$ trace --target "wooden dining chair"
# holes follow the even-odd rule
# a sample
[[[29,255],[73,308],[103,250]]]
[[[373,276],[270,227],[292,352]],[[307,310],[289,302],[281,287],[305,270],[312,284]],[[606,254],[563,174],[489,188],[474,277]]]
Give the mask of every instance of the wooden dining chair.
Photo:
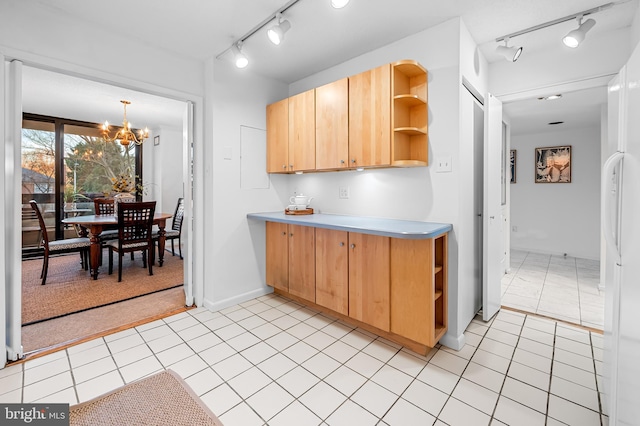
[[[109,249],[109,274],[112,274],[113,268],[113,251],[117,251],[119,256],[118,275],[118,283],[122,278],[122,266],[124,253],[132,253],[136,251],[143,251],[142,257],[143,265],[146,269],[148,263],[149,275],[153,275],[152,269],[154,254],[154,244],[152,236],[152,228],[155,211],[156,201],[150,202],[141,202],[123,203],[118,208],[118,239],[106,242],[105,244]]]
[[[49,240],[47,229],[41,212],[35,200],[31,200],[29,203],[36,214],[39,224],[41,230],[42,240],[41,244],[44,250],[43,266],[41,271],[42,285],[45,285],[47,277],[49,258],[52,254],[79,252],[81,260],[81,266],[84,270],[88,270],[88,256],[90,244],[89,238],[84,237],[59,240]]]
[[[171,240],[172,255],[175,256],[175,252],[174,241],[178,238],[179,255],[181,260],[183,257],[181,247],[181,232],[183,220],[184,212],[184,198],[179,198],[173,218],[171,229],[166,230],[165,237],[165,241]],[[157,232],[154,232],[154,240],[158,240],[159,236]]]
[[[94,198],[95,215],[114,215],[114,200],[105,198]]]

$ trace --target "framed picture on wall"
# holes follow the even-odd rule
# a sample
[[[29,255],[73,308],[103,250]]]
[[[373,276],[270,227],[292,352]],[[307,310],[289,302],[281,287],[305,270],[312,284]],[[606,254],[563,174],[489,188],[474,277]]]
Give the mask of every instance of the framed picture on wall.
[[[571,183],[571,146],[557,146],[555,147],[549,147],[535,148],[535,183]]]
[[[516,150],[510,150],[510,172],[511,174],[510,179],[510,183],[516,183]]]

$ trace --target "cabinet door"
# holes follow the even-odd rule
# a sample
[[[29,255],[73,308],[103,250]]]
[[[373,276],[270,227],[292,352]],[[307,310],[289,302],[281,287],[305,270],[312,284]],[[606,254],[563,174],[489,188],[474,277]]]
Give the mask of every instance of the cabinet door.
[[[315,169],[315,90],[313,89],[289,98],[289,119],[288,123],[289,127],[289,171],[302,171]]]
[[[288,171],[288,160],[289,128],[288,124],[289,116],[289,100],[285,99],[278,102],[268,105],[266,110],[267,130],[267,173],[280,173]]]
[[[391,262],[393,266],[391,276],[391,332],[398,334],[431,347],[435,344],[434,339],[435,319],[433,302],[435,291],[433,279],[434,268],[433,251],[433,239],[416,240],[391,238]]]
[[[385,331],[390,331],[390,238],[386,237],[356,233],[349,233],[349,316],[355,319],[369,324]]]
[[[348,79],[344,78],[316,89],[315,112],[316,116],[316,170],[348,168],[348,140],[349,136],[348,125]]]
[[[390,164],[391,148],[391,82],[390,65],[389,64],[349,77],[349,167],[384,166]]]
[[[342,314],[348,315],[349,303],[348,245],[348,233],[344,231],[339,231],[317,228],[316,235],[316,304],[320,305]]]
[[[289,292],[294,295],[315,303],[315,228],[306,226],[296,225],[289,225],[289,242],[288,246],[289,258]]]
[[[288,278],[289,259],[288,242],[288,224],[273,222],[266,222],[266,284],[284,291],[289,291]]]

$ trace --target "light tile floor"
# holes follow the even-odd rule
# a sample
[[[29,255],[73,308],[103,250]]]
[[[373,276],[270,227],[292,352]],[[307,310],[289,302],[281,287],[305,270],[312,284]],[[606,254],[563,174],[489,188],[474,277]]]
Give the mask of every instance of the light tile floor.
[[[605,293],[597,288],[600,282],[600,261],[534,253],[523,251],[511,250],[511,272],[502,278],[502,305],[525,311],[539,314],[601,330],[604,324],[604,313]]]
[[[426,356],[420,356],[386,340],[274,295],[267,295],[215,313],[199,308],[85,343],[0,370],[0,401],[17,403],[37,401],[78,403],[169,367],[180,374],[226,426],[277,425],[464,425],[608,425],[608,417],[601,412],[602,336],[577,327],[504,309],[492,321],[472,320],[465,334],[467,343],[461,352],[438,346]]]

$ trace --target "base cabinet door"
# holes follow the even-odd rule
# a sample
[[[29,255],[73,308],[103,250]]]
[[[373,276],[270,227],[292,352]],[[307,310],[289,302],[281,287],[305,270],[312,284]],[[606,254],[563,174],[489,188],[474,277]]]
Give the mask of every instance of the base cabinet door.
[[[434,299],[435,289],[433,277],[434,269],[433,253],[434,239],[416,240],[391,238],[391,331],[420,343],[433,347],[435,343],[434,322],[435,315],[434,306]]]
[[[294,295],[315,303],[316,286],[315,283],[315,273],[316,269],[315,260],[315,228],[306,226],[288,224],[289,238],[288,248],[289,268],[289,292]]]
[[[390,331],[390,238],[366,234],[354,233],[349,233],[349,317],[361,321],[385,331]]]
[[[289,273],[288,224],[273,222],[266,222],[266,284],[275,288],[285,291],[289,291]]]
[[[339,231],[317,228],[316,235],[316,304],[323,306],[344,315],[348,315],[349,309],[349,298],[348,233],[344,231]]]

